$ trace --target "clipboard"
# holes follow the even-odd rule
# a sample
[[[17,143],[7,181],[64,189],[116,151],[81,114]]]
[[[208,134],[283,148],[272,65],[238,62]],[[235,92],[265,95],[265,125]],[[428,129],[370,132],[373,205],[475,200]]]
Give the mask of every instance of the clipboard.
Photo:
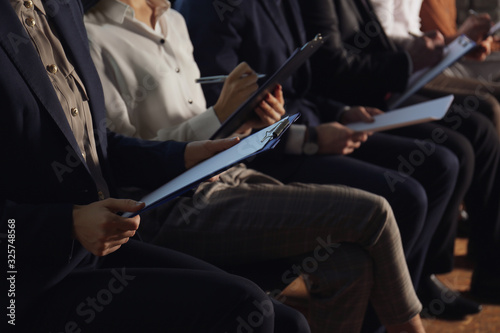
[[[262,100],[264,100],[266,95],[273,90],[276,85],[282,83],[305,63],[323,44],[325,39],[319,33],[316,37],[301,47],[296,49],[280,68],[264,83],[260,86],[258,90],[247,99],[219,128],[211,137],[210,139],[219,139],[227,137],[231,135],[248,120],[252,117],[254,110]]]
[[[486,38],[490,36],[492,36],[496,34],[500,31],[500,22],[498,22],[492,26],[489,31],[486,37]]]
[[[349,128],[356,131],[366,131],[375,132],[387,130],[442,119],[446,114],[454,98],[453,94],[437,99],[413,105],[374,116],[375,121],[371,123],[358,122],[345,125]]]
[[[141,199],[147,205],[141,210],[134,213],[125,213],[121,216],[128,217],[132,217],[142,213],[175,198],[197,186],[202,182],[217,174],[248,158],[274,148],[280,140],[282,135],[301,114],[298,113],[284,118],[278,122],[259,131],[245,138],[240,142],[234,146],[213,156],[191,168]]]
[[[423,69],[413,74],[408,81],[408,88],[401,94],[393,97],[388,103],[388,109],[392,110],[400,106],[405,101],[451,65],[457,61],[477,45],[476,43],[463,34],[457,38],[445,48],[443,59],[438,64],[431,68]]]

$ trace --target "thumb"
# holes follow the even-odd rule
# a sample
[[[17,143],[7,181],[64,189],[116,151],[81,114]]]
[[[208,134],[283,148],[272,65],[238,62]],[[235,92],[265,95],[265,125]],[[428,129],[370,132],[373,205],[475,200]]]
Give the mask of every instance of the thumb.
[[[215,140],[207,142],[208,147],[207,148],[211,153],[215,154],[223,151],[230,148],[235,145],[240,141],[239,137],[232,137],[234,138],[230,138]]]
[[[370,123],[375,121],[375,120],[370,112],[367,108],[361,107],[360,110],[361,121]]]
[[[112,211],[116,213],[119,212],[136,212],[140,210],[145,207],[145,203],[129,199],[116,199],[110,198],[112,199],[107,199],[103,201],[102,202],[105,207]]]

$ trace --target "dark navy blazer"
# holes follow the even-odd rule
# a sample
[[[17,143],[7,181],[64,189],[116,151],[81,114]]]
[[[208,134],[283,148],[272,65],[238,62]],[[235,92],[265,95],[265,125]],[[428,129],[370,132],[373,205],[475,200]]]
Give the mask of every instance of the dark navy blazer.
[[[299,0],[305,26],[309,37],[319,32],[328,37],[325,45],[316,55],[312,62],[314,82],[313,91],[337,99],[347,104],[375,106],[384,108],[387,94],[393,92],[402,92],[406,86],[410,72],[410,58],[405,52],[397,48],[387,36],[374,12],[369,0]]]
[[[203,76],[223,74],[227,74],[242,61],[246,61],[255,71],[269,75],[275,72],[281,66],[297,47],[302,46],[307,40],[298,2],[294,0],[282,1],[287,5],[288,19],[283,15],[276,0],[227,1],[197,0],[176,1],[176,8],[182,13],[186,20],[194,47],[194,56]],[[312,125],[319,125],[320,117],[324,121],[334,119],[343,106],[333,102],[324,107],[313,102],[308,96],[311,79],[311,72],[310,63],[308,62],[288,80],[282,84],[285,95],[287,112],[292,113],[300,111],[302,115],[298,122],[306,122]],[[219,96],[221,89],[221,85],[205,85],[204,90],[209,104],[213,105]],[[323,110],[328,113],[324,119],[322,114]]]
[[[46,70],[24,28],[11,6],[9,0],[0,0],[0,188],[0,230],[3,256],[7,251],[6,233],[8,220],[15,220],[16,278],[16,302],[18,314],[36,303],[36,299],[84,262],[93,262],[94,257],[80,245],[72,240],[72,210],[74,204],[87,204],[98,200],[97,189],[81,156],[79,149],[48,76]],[[185,144],[170,142],[163,143],[142,141],[118,136],[106,130],[105,113],[102,88],[88,50],[88,42],[82,18],[83,10],[78,0],[42,0],[68,56],[83,82],[86,88],[92,113],[100,161],[104,175],[109,184],[130,185],[151,188],[157,187],[184,170],[184,152]]]

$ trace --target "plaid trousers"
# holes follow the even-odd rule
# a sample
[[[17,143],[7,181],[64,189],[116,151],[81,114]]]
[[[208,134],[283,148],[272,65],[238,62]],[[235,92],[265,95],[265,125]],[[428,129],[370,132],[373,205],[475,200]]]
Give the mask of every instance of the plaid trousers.
[[[414,291],[404,257],[398,228],[390,207],[385,199],[367,192],[343,186],[294,183],[285,185],[273,178],[239,165],[220,175],[219,181],[201,184],[192,197],[181,197],[143,215],[140,224],[153,243],[184,252],[217,265],[240,264],[279,259],[285,259],[292,265],[280,277],[286,284],[299,274],[303,274],[311,295],[309,323],[313,332],[359,332],[368,302],[372,303],[381,321],[385,325],[406,322],[421,311],[421,305]]]

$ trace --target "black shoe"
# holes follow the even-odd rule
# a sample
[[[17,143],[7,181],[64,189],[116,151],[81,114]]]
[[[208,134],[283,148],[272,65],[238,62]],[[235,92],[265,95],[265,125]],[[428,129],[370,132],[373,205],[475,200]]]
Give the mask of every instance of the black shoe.
[[[423,279],[418,294],[423,306],[421,314],[422,317],[431,318],[454,319],[461,319],[467,315],[477,313],[482,310],[482,306],[479,304],[460,295],[460,293],[452,290],[445,286],[434,274],[428,277]]]
[[[498,274],[493,273],[486,269],[482,269],[481,267],[476,267],[473,273],[471,284],[471,294],[476,297],[482,300],[486,303],[500,304],[500,273]]]

